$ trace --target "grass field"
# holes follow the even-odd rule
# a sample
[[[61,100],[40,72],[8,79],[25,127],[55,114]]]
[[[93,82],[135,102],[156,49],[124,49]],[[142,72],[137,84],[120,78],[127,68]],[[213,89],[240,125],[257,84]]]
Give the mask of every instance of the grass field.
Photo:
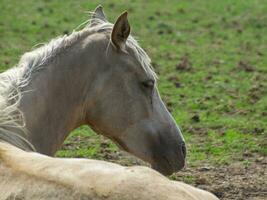
[[[180,126],[186,139],[188,150],[188,167],[183,171],[172,176],[171,178],[184,181],[211,191],[223,199],[263,199],[267,194],[266,181],[267,127],[267,0],[261,0],[226,0],[222,1],[208,0],[171,0],[145,1],[137,0],[127,1],[112,0],[101,2],[109,19],[113,22],[120,13],[127,9],[129,13],[129,18],[132,28],[132,34],[137,36],[141,45],[152,58],[155,69],[159,75],[159,88],[162,96],[169,109]],[[86,11],[94,9],[99,2],[95,2],[84,0],[69,1],[35,0],[0,0],[0,71],[4,71],[18,62],[20,55],[29,50],[38,43],[46,42],[55,37],[63,34],[67,34],[88,18]],[[57,155],[64,157],[84,157],[108,160],[128,165],[141,163],[141,162],[121,152],[116,146],[106,139],[94,133],[87,127],[82,127],[73,132]]]

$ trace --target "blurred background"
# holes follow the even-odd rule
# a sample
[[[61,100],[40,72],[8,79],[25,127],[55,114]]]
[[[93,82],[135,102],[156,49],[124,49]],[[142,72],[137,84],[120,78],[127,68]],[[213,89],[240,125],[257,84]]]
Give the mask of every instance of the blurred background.
[[[112,0],[106,1],[72,0],[0,0],[0,71],[4,71],[17,63],[24,52],[32,50],[34,45],[48,41],[53,38],[65,34],[70,34],[74,28],[89,18],[87,11],[92,11],[98,4],[102,4],[105,12],[110,22],[114,22],[121,12],[128,10],[132,33],[151,57],[155,69],[159,76],[159,89],[164,101],[179,125],[186,139],[188,150],[187,168],[169,178],[180,180],[212,192],[222,199],[235,199],[264,200],[267,195],[267,157],[267,9],[267,0],[223,0],[159,0],[155,1],[131,0],[126,1]],[[73,132],[56,156],[63,157],[82,157],[107,160],[125,165],[146,164],[121,151],[107,139],[92,132],[89,127],[84,126]]]

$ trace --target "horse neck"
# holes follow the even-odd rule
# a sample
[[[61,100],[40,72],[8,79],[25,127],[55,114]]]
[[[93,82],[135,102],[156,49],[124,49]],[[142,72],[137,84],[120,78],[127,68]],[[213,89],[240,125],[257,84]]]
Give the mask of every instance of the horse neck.
[[[28,86],[24,88],[25,91],[20,104],[20,109],[24,114],[26,125],[28,132],[28,139],[34,146],[38,152],[48,155],[53,155],[59,148],[70,132],[84,123],[85,119],[84,107],[83,107],[85,97],[89,95],[87,87],[91,85],[94,75],[93,69],[95,69],[93,62],[91,62],[87,55],[81,55],[77,49],[73,48],[65,52],[48,65],[43,67],[43,70],[34,74]],[[94,57],[94,55],[89,57]]]

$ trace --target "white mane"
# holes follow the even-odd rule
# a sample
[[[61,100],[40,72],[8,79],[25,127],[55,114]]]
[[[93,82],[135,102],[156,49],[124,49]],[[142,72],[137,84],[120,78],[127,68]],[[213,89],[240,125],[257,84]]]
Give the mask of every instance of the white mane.
[[[64,53],[66,49],[70,48],[77,42],[91,34],[93,32],[112,32],[113,24],[99,20],[96,26],[91,27],[89,22],[87,26],[83,30],[79,31],[73,31],[73,33],[68,36],[66,35],[53,39],[48,43],[30,52],[25,53],[19,61],[18,65],[0,74],[0,128],[11,127],[15,127],[24,130],[24,124],[23,115],[18,108],[23,89],[30,81],[33,73],[37,72],[41,68],[51,61],[60,54]],[[149,74],[156,79],[156,75],[152,68],[150,63],[150,59],[144,50],[140,47],[135,39],[131,35],[127,40],[126,45],[132,49],[134,53],[134,55],[141,64],[145,72]]]
[[[57,38],[52,40],[48,43],[30,52],[25,53],[19,61],[18,65],[0,74],[0,128],[7,126],[15,127],[23,130],[24,125],[23,114],[19,111],[18,106],[22,93],[23,89],[30,81],[33,73],[39,70],[43,66],[49,62],[55,57],[59,54],[65,49],[72,46],[82,36],[81,32],[75,32],[69,36],[65,35],[62,37]]]

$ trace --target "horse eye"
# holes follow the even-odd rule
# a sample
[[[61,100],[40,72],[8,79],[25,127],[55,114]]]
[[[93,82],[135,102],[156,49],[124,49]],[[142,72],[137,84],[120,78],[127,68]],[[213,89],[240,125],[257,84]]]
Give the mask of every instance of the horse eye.
[[[150,80],[142,82],[142,84],[145,88],[152,89],[154,86],[154,81],[153,80]]]

